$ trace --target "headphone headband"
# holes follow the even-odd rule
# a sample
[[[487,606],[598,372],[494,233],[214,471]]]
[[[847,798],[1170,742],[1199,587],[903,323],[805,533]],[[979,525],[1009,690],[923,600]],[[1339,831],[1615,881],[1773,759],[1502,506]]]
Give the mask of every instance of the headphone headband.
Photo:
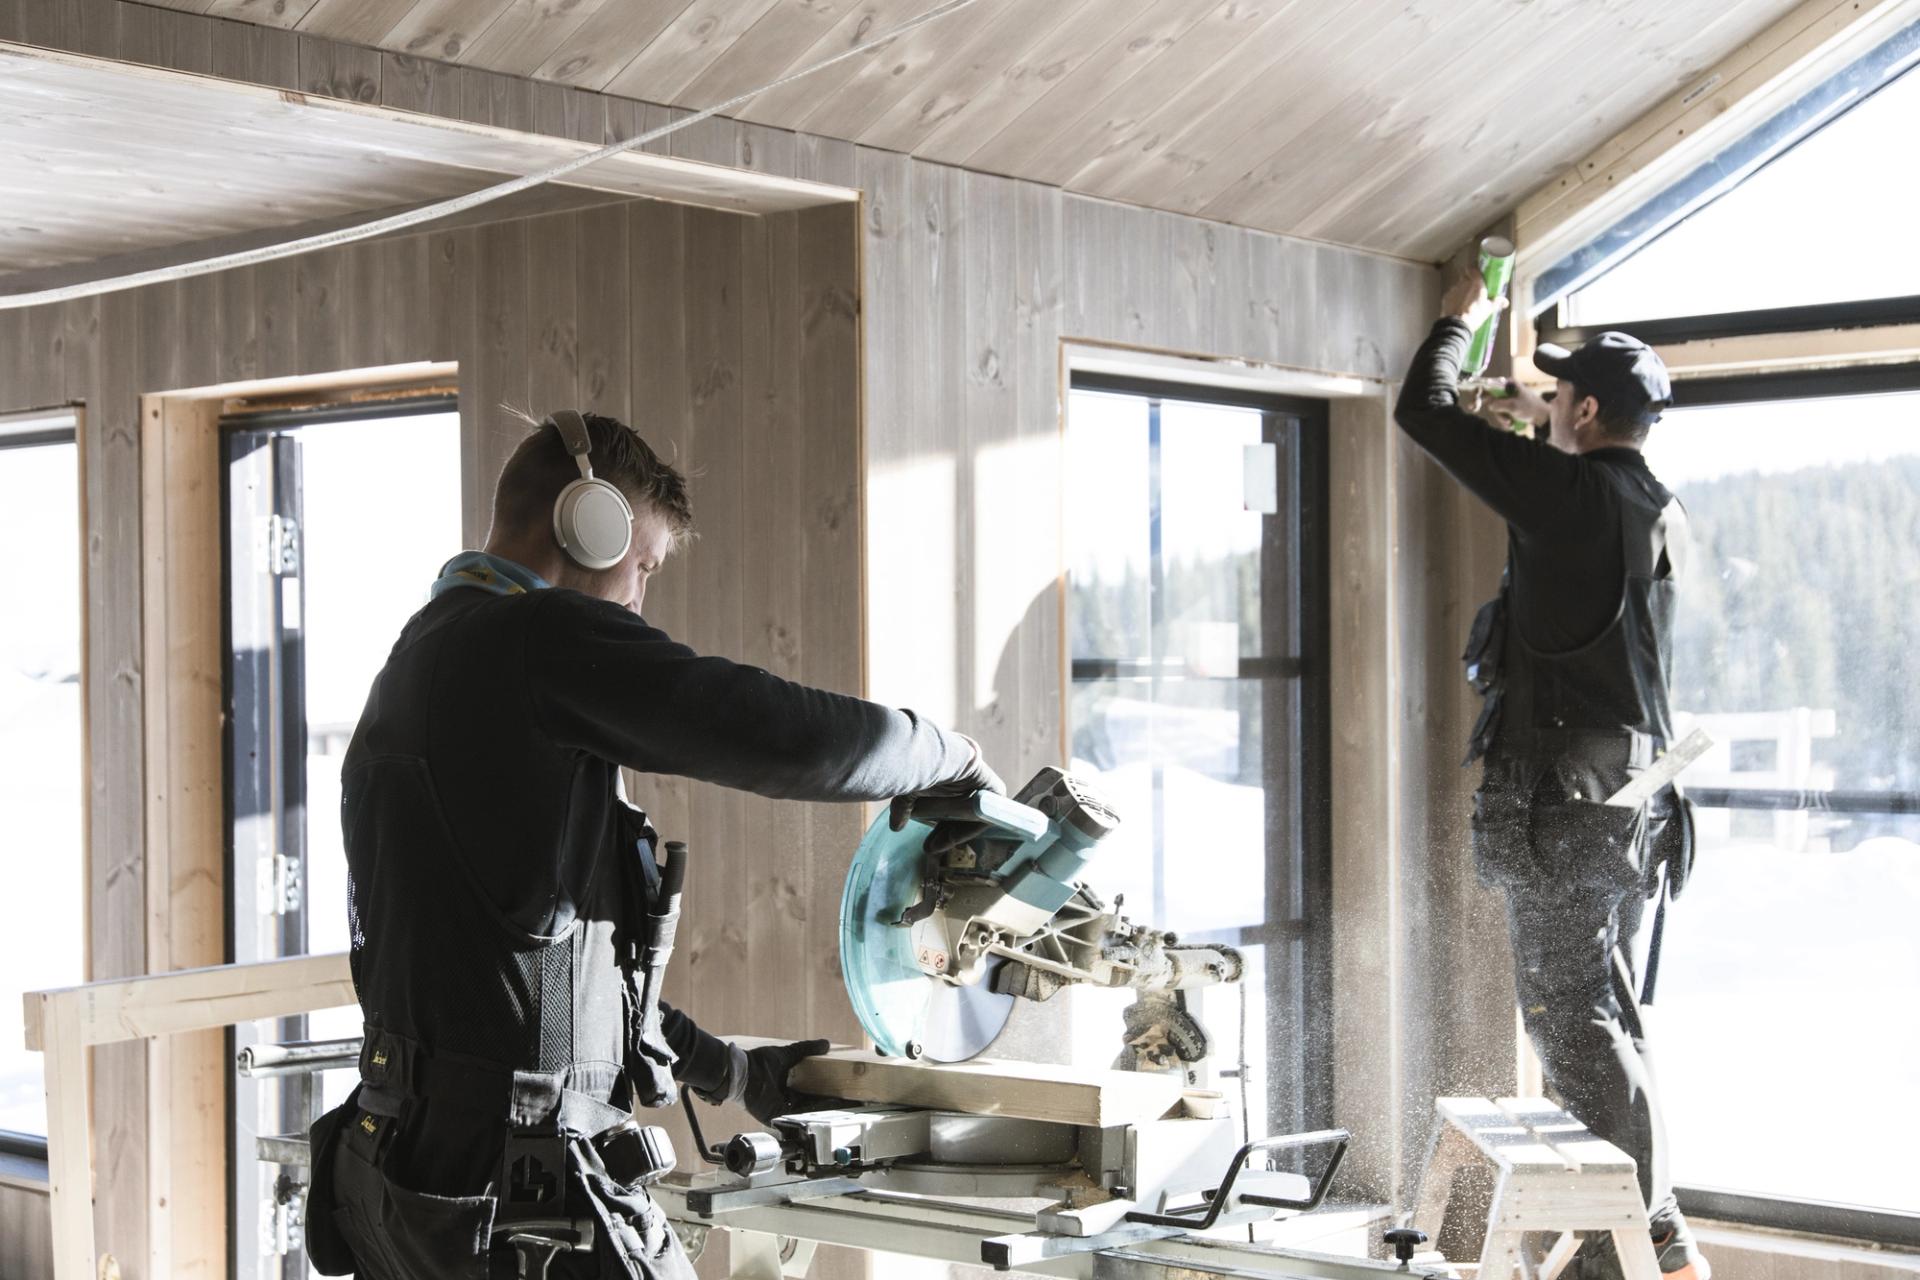
[[[555,411],[545,421],[554,426],[568,454],[574,457],[580,470],[583,479],[592,479],[593,475],[589,458],[591,450],[590,436],[582,415],[576,410],[567,409]]]

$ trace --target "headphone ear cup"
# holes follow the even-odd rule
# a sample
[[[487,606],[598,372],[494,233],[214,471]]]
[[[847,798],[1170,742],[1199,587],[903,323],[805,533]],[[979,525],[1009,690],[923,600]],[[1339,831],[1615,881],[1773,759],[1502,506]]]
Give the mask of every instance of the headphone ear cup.
[[[624,494],[613,484],[596,478],[582,478],[572,482],[564,488],[556,501],[553,519],[555,537],[564,553],[583,569],[602,570],[618,564],[628,552],[632,537],[632,510]]]

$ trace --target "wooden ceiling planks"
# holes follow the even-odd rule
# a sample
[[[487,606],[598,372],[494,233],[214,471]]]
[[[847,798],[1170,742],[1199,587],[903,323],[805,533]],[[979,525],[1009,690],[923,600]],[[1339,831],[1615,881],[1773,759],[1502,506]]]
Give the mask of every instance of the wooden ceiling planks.
[[[763,95],[734,113],[744,121],[848,140],[1111,199],[1422,258],[1443,252],[1715,60],[1807,0],[1267,0],[980,0],[883,48]],[[690,109],[706,108],[843,52],[931,9],[937,0],[163,0],[167,4],[522,76]]]
[[[690,105],[687,91],[692,82],[721,58],[772,6],[772,0],[695,0],[682,15],[604,85],[607,92],[649,101]]]

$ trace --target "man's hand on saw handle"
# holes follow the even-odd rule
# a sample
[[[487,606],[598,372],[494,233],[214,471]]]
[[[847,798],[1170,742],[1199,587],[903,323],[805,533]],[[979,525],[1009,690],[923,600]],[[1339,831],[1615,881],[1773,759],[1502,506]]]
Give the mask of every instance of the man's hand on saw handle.
[[[822,1038],[780,1045],[763,1045],[748,1050],[732,1044],[729,1066],[725,1077],[711,1090],[694,1089],[703,1100],[716,1105],[739,1101],[760,1123],[769,1124],[775,1117],[829,1105],[833,1100],[795,1092],[787,1083],[793,1067],[806,1058],[830,1052],[831,1042]]]
[[[910,819],[918,818],[935,826],[924,844],[926,853],[938,854],[972,841],[988,830],[988,824],[969,819],[954,819],[941,816],[942,808],[951,809],[953,801],[966,799],[981,791],[1007,795],[1005,784],[985,761],[977,742],[967,737],[973,753],[968,770],[959,777],[913,794],[897,797],[890,803],[889,824],[893,831],[901,831]]]

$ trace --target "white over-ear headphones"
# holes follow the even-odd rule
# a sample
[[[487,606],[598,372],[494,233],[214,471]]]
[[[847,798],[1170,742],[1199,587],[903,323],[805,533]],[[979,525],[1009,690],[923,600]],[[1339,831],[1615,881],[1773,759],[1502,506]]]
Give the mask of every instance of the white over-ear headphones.
[[[553,509],[553,532],[564,554],[586,569],[603,570],[618,564],[626,555],[632,540],[632,510],[626,497],[615,484],[595,477],[589,461],[590,437],[583,417],[575,410],[560,410],[545,420],[556,428],[569,455],[574,458],[582,475],[561,490]]]

